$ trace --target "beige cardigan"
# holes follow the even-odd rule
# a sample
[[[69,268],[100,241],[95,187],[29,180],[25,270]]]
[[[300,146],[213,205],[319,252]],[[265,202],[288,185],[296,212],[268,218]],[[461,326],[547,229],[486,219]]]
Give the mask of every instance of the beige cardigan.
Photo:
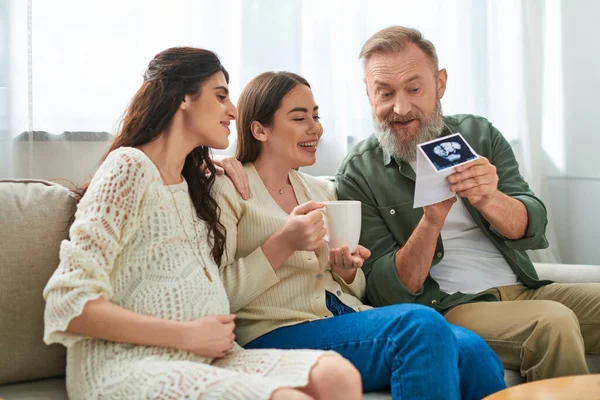
[[[221,223],[225,226],[227,234],[226,248],[221,265],[220,272],[231,306],[231,311],[236,314],[236,334],[238,343],[245,345],[256,338],[277,328],[333,316],[325,304],[325,291],[329,291],[350,307],[358,311],[371,309],[358,300],[364,298],[366,282],[363,272],[359,270],[354,281],[347,285],[341,277],[331,271],[328,261],[328,250],[327,245],[316,252],[296,251],[275,273],[260,247],[271,235],[282,228],[289,215],[279,207],[266,188],[252,163],[248,163],[243,166],[248,174],[252,197],[248,200],[243,200],[229,179],[222,176],[217,178],[213,189],[214,195],[221,209]],[[337,200],[333,183],[292,170],[288,175],[298,202],[302,204],[310,200],[321,201]]]

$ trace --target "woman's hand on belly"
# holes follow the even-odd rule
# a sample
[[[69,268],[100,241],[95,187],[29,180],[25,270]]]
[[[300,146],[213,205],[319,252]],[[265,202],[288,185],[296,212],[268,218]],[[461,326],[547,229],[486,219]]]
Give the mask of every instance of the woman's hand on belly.
[[[234,346],[235,336],[233,332],[235,328],[235,315],[232,314],[228,315],[204,316],[192,321],[184,322],[180,340],[176,347],[182,350],[191,352],[201,357],[216,358],[224,357]]]

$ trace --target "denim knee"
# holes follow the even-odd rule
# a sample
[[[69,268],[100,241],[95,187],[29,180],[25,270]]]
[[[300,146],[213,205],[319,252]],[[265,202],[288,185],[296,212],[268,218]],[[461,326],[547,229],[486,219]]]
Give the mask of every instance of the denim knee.
[[[410,329],[422,339],[431,341],[433,346],[437,344],[450,347],[453,347],[456,341],[453,333],[448,322],[436,311],[428,307],[420,305],[410,305],[404,304],[400,305],[388,306],[391,307],[403,307],[404,311],[403,315],[397,318],[397,323],[405,329]],[[392,315],[398,315],[391,310],[390,310]],[[407,306],[410,309],[406,310]]]
[[[500,359],[491,348],[480,336],[465,328],[458,326],[452,326],[452,330],[456,338],[458,350],[459,350],[459,363],[463,363],[475,365],[480,364],[487,365],[495,372],[503,376],[504,374],[504,369]]]

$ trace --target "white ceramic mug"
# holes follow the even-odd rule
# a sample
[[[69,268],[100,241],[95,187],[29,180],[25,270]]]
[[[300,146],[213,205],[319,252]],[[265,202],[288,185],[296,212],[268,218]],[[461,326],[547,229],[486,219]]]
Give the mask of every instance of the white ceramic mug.
[[[362,219],[361,210],[362,205],[360,201],[330,201],[323,202],[326,206],[323,211],[327,233],[324,240],[329,244],[330,248],[338,248],[344,245],[348,245],[350,252],[355,252],[359,241],[361,229],[361,223]]]

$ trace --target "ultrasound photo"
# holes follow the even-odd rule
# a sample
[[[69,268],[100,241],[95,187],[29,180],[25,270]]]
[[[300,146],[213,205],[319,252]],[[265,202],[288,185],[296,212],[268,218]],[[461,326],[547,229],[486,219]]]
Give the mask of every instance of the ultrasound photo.
[[[437,171],[440,171],[477,159],[477,155],[460,134],[460,132],[452,135],[444,137],[425,143],[419,145],[422,151]]]

